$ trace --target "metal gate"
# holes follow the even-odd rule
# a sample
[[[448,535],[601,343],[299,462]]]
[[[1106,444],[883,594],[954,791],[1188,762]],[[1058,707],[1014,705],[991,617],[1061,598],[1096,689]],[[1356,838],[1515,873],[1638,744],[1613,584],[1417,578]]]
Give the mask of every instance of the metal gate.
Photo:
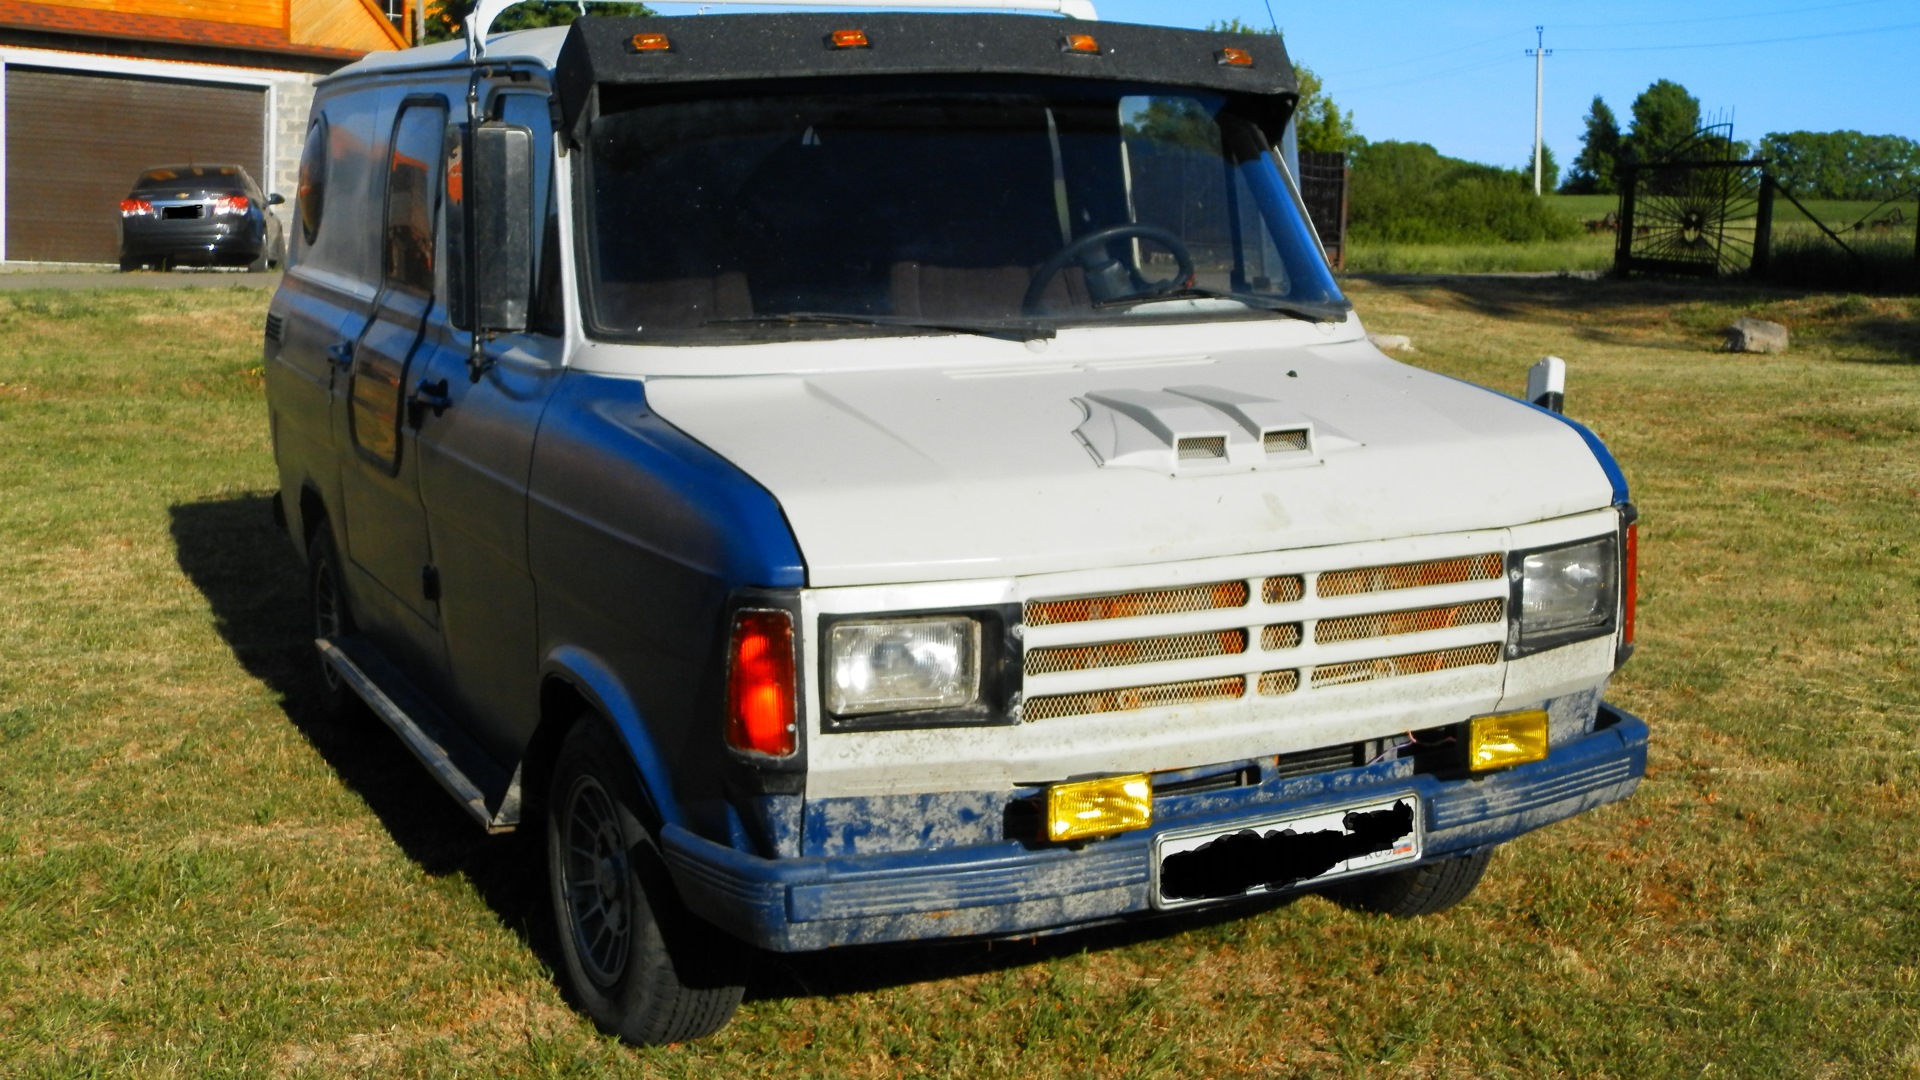
[[[1764,264],[1771,224],[1772,188],[1766,181],[1763,160],[1734,160],[1730,125],[1703,128],[1658,161],[1647,163],[1622,162],[1617,173],[1621,194],[1615,264],[1618,271],[1710,277],[1746,273],[1757,261]]]

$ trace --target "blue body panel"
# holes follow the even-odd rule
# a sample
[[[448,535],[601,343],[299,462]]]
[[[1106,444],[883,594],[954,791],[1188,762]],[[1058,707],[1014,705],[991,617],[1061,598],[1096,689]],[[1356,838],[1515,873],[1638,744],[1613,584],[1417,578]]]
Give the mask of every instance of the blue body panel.
[[[974,846],[868,855],[760,859],[671,826],[662,830],[662,847],[682,895],[709,919],[765,949],[796,951],[854,944],[1051,931],[1152,911],[1150,878],[1154,836],[1172,829],[1218,827],[1412,792],[1419,795],[1425,818],[1425,854],[1430,860],[1486,847],[1631,794],[1645,772],[1648,729],[1641,719],[1602,704],[1601,729],[1561,744],[1543,761],[1476,778],[1449,780],[1413,773],[1411,762],[1397,761],[1314,776],[1274,780],[1239,795],[1237,808],[1216,795],[1156,800],[1155,827],[1074,848],[1038,848],[1006,840]]]

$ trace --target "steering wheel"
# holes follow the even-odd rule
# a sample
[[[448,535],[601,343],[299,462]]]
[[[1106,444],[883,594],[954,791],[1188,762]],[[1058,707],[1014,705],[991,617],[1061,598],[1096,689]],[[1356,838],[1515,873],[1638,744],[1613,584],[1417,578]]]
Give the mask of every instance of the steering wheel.
[[[1120,269],[1119,264],[1106,255],[1105,244],[1120,238],[1139,238],[1158,244],[1174,255],[1177,263],[1176,273],[1173,277],[1149,284],[1134,295],[1155,295],[1182,286],[1193,277],[1194,267],[1190,253],[1179,237],[1165,228],[1141,223],[1124,223],[1097,230],[1070,242],[1038,268],[1022,300],[1022,313],[1035,315],[1044,290],[1060,272],[1077,260],[1090,276],[1103,270]],[[1113,296],[1095,296],[1099,300],[1113,299]]]

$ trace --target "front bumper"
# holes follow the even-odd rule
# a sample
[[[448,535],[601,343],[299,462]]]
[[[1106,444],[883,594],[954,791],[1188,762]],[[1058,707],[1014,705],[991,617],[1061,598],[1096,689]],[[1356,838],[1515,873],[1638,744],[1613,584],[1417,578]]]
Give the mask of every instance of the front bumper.
[[[953,849],[873,855],[765,859],[742,853],[669,824],[660,835],[665,857],[685,902],[718,925],[764,949],[798,951],[846,945],[1057,930],[1152,911],[1150,876],[1154,835],[1165,830],[1232,825],[1236,818],[1271,818],[1275,812],[1306,813],[1356,800],[1412,791],[1421,796],[1427,860],[1457,854],[1501,842],[1597,806],[1629,797],[1645,772],[1648,730],[1643,720],[1602,703],[1598,730],[1556,747],[1548,759],[1479,778],[1448,780],[1410,773],[1397,762],[1284,781],[1287,800],[1213,816],[1187,817],[1077,848],[1035,848],[1013,841]]]

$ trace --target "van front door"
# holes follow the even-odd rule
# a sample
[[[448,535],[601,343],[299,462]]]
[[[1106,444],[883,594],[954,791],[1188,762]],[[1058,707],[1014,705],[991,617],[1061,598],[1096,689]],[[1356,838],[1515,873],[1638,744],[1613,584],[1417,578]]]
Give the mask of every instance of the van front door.
[[[444,667],[438,632],[438,585],[432,563],[425,514],[419,495],[415,441],[406,420],[409,379],[435,299],[435,222],[438,208],[440,147],[447,111],[443,98],[408,100],[397,118],[385,162],[385,194],[380,241],[382,277],[372,316],[352,350],[348,409],[353,454],[343,463],[342,488],[349,563],[379,587],[356,589],[363,602],[356,614],[368,631],[426,682]]]

